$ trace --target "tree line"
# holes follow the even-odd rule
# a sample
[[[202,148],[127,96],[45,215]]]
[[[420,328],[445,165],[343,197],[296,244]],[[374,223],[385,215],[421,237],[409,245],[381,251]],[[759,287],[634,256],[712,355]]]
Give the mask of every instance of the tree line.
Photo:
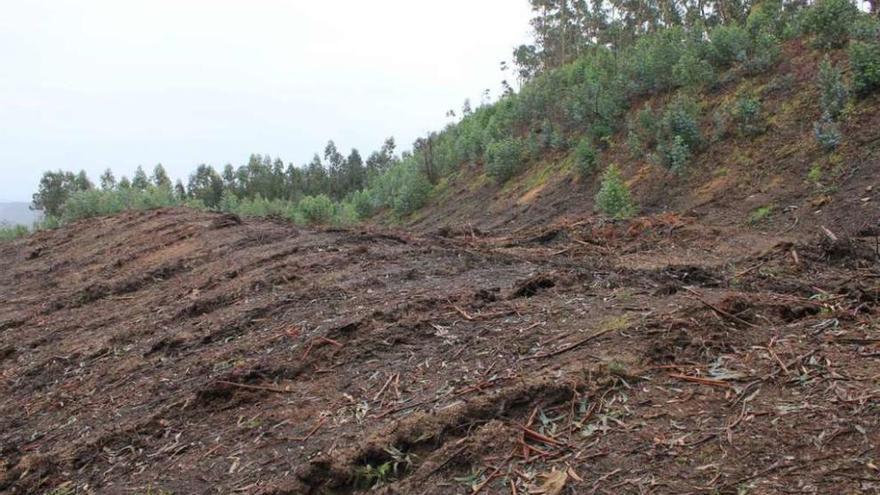
[[[710,142],[732,132],[751,137],[766,130],[760,95],[743,94],[716,116],[715,136],[705,135],[700,95],[772,70],[780,61],[783,42],[800,36],[810,48],[822,51],[847,50],[850,74],[844,82],[840,67],[830,64],[818,78],[825,82],[821,121],[816,122],[816,137],[825,149],[834,149],[843,139],[836,124],[843,117],[839,107],[850,100],[857,101],[880,89],[880,32],[876,4],[870,3],[867,14],[850,0],[817,0],[813,5],[801,0],[532,0],[534,41],[514,50],[514,66],[522,85],[517,92],[509,86],[496,102],[485,101],[474,108],[467,100],[453,122],[416,140],[410,148],[398,154],[392,138],[365,160],[356,149],[344,155],[332,141],[306,165],[298,167],[258,154],[238,168],[228,165],[219,171],[205,164],[198,167],[186,182],[171,186],[159,166],[150,177],[141,169],[130,179],[113,180],[112,173],[105,173],[98,189],[81,173],[47,172],[34,199],[34,206],[63,221],[128,208],[179,203],[252,215],[276,214],[307,222],[356,221],[383,211],[402,217],[422,207],[448,187],[450,177],[469,165],[503,184],[537,161],[572,155],[586,184],[607,165],[600,159],[613,134],[622,134],[635,157],[643,157],[678,174],[688,174],[692,160]],[[641,104],[654,95],[669,95],[659,104]],[[619,177],[618,170],[601,176]]]

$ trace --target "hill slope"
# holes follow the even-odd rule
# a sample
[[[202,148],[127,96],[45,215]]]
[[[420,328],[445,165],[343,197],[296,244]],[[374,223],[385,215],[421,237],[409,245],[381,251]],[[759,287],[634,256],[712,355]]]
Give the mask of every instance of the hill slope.
[[[875,445],[880,441],[875,314],[880,296],[873,239],[786,238],[665,214],[622,225],[585,217],[513,233],[485,235],[467,228],[417,236],[384,230],[302,230],[285,223],[174,209],[92,219],[0,246],[0,446],[0,493],[357,493],[379,485],[379,493],[520,493],[562,482],[568,493],[782,493],[794,486],[809,487],[817,493],[870,491],[878,488]]]
[[[483,165],[466,165],[444,185],[428,206],[408,219],[407,226],[427,232],[444,226],[467,224],[486,230],[507,230],[544,225],[567,215],[575,217],[595,213],[594,197],[600,186],[599,172],[610,163],[620,166],[637,204],[645,215],[671,211],[689,214],[706,223],[774,231],[785,229],[814,233],[823,225],[854,234],[877,225],[880,215],[880,203],[876,195],[880,187],[880,99],[877,95],[853,104],[841,125],[843,137],[839,147],[830,153],[821,148],[814,135],[813,123],[820,119],[820,91],[815,78],[824,53],[811,48],[806,40],[796,39],[783,44],[782,63],[769,72],[752,77],[734,73],[728,76],[729,81],[687,97],[699,104],[704,145],[693,157],[684,175],[677,175],[655,161],[648,148],[633,150],[628,140],[632,132],[622,131],[615,134],[597,157],[597,173],[580,178],[574,165],[574,152],[548,154],[515,178],[500,186],[488,177]],[[742,136],[735,123],[736,104],[746,94],[761,102],[762,131],[757,135]],[[644,108],[658,112],[675,98],[670,94],[659,94],[634,103],[625,120],[636,121]],[[831,53],[832,59],[842,67],[846,66],[846,52],[839,50]],[[749,225],[756,211],[764,209],[769,213],[755,225]]]

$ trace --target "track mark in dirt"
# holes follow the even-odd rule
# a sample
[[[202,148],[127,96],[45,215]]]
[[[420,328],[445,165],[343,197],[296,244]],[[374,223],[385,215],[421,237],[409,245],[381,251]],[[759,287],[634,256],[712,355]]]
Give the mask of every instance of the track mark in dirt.
[[[5,397],[0,406],[0,492],[45,493],[60,487],[126,492],[358,493],[396,493],[461,494],[529,493],[552,469],[563,469],[571,493],[732,493],[744,483],[757,493],[778,493],[801,482],[819,491],[872,491],[869,447],[880,442],[880,417],[873,377],[880,376],[880,349],[874,323],[880,298],[880,276],[867,239],[764,240],[750,253],[753,235],[664,218],[604,223],[587,218],[513,233],[464,228],[426,237],[381,229],[301,229],[273,220],[254,221],[180,209],[102,218],[0,247],[0,383]],[[823,457],[834,462],[821,472],[804,468]]]

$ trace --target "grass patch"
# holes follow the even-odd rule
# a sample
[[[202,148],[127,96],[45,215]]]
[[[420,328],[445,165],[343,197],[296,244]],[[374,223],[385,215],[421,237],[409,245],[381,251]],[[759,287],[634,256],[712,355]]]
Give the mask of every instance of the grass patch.
[[[17,225],[11,226],[4,225],[0,227],[0,241],[10,241],[28,235],[31,231],[25,226],[21,225]]]
[[[773,214],[774,208],[772,205],[768,205],[755,209],[749,216],[749,223],[753,224],[753,225],[761,223],[765,221]]]

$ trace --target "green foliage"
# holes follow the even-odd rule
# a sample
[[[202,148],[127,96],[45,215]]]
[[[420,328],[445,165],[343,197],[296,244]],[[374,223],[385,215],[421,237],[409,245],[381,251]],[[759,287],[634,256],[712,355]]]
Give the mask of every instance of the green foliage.
[[[630,151],[635,157],[639,157],[646,149],[651,148],[655,145],[658,128],[658,118],[652,108],[645,106],[637,112],[634,118],[630,119],[627,123],[627,143]]]
[[[819,0],[806,12],[804,20],[804,28],[806,33],[814,35],[814,42],[818,47],[827,49],[843,47],[848,41],[850,29],[860,15],[858,8],[849,0]]]
[[[388,459],[381,462],[368,462],[359,468],[356,476],[355,485],[362,489],[373,489],[378,488],[388,483],[398,479],[412,469],[413,463],[416,456],[413,454],[406,453],[392,446],[383,450]]]
[[[737,99],[735,110],[735,118],[740,135],[745,136],[755,136],[764,133],[766,129],[766,124],[762,112],[762,103],[757,97],[750,95],[744,95]]]
[[[853,92],[862,98],[880,89],[880,43],[876,38],[871,42],[861,41],[854,41],[850,46],[849,51],[850,63],[853,73],[852,86]]]
[[[673,27],[654,34],[644,36],[639,38],[629,55],[632,74],[632,81],[637,84],[637,91],[648,93],[654,93],[672,88],[677,83],[673,70],[687,48],[687,38],[686,33],[681,27]]]
[[[702,58],[696,50],[690,50],[683,54],[673,68],[673,75],[676,85],[687,88],[699,88],[714,83],[716,76],[714,69],[707,59]]]
[[[744,62],[747,58],[748,54],[751,49],[751,39],[748,32],[738,25],[719,25],[712,30],[709,35],[711,42],[711,47],[709,51],[709,58],[716,66],[724,68],[738,62]]]
[[[148,185],[144,190],[135,188],[110,190],[91,189],[76,192],[69,197],[65,203],[61,214],[59,218],[62,223],[68,223],[80,219],[113,214],[128,210],[145,210],[178,205],[178,200],[174,196],[171,190]]]
[[[603,213],[617,219],[623,219],[631,217],[635,214],[635,207],[632,201],[628,188],[622,178],[619,170],[616,165],[610,164],[603,175],[600,189],[595,198],[597,208]]]
[[[26,226],[22,225],[10,225],[0,224],[0,241],[10,241],[27,235],[31,232]]]
[[[842,139],[842,135],[836,122],[835,122],[826,115],[819,121],[814,123],[814,134],[817,140],[824,150],[831,152],[838,147]]]
[[[752,51],[745,64],[746,71],[751,74],[760,74],[772,68],[778,63],[781,53],[781,48],[778,40],[774,35],[767,33],[759,33],[754,40]]]
[[[819,68],[818,81],[821,97],[820,102],[823,113],[832,119],[836,120],[843,110],[846,105],[848,98],[848,92],[843,82],[840,70],[832,65],[830,59],[826,56],[820,64]]]
[[[306,223],[322,225],[330,222],[334,216],[334,205],[331,199],[325,195],[320,195],[316,196],[307,196],[300,200],[298,207],[303,219]]]
[[[768,34],[778,38],[783,35],[788,20],[784,9],[782,0],[764,0],[755,4],[750,12],[746,22],[746,29],[754,39],[761,34]]]
[[[597,158],[595,149],[593,147],[589,139],[583,138],[575,148],[575,165],[580,176],[583,177],[589,177],[595,171]]]
[[[63,206],[70,196],[77,192],[91,190],[93,186],[83,171],[76,175],[70,172],[58,171],[46,171],[41,178],[37,192],[32,197],[32,209],[41,210],[46,216],[59,217],[62,213]]]
[[[775,208],[771,205],[760,207],[751,212],[749,219],[750,224],[757,224],[762,222],[768,219],[772,214]]]
[[[693,152],[699,148],[702,142],[702,138],[698,120],[699,116],[699,107],[695,101],[685,98],[677,98],[666,107],[657,127],[657,150],[663,163],[673,171],[680,174],[684,172]]]
[[[519,173],[525,164],[522,141],[514,138],[506,138],[499,141],[489,143],[486,154],[487,160],[486,171],[488,175],[500,183],[505,182]]]
[[[351,193],[350,202],[355,213],[357,219],[365,219],[371,217],[375,211],[375,199],[371,190],[362,190]]]
[[[668,149],[667,154],[668,165],[671,171],[680,175],[684,173],[690,161],[692,154],[690,148],[685,142],[682,136],[676,135]]]

